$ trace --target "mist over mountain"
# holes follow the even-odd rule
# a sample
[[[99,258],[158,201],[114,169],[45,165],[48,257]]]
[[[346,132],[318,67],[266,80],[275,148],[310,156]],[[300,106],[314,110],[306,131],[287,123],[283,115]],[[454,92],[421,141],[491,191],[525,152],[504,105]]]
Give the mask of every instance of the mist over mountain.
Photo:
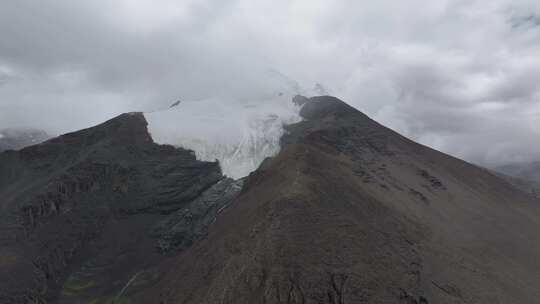
[[[540,196],[540,162],[532,162],[528,163],[516,163],[508,164],[496,167],[493,170],[497,172],[507,179],[513,184],[519,188],[536,196]]]
[[[34,145],[42,142],[52,137],[44,131],[35,129],[20,128],[18,129],[8,129],[0,130],[0,152],[7,150],[17,150],[23,148],[27,146]]]
[[[523,179],[532,181],[540,184],[540,161],[535,162],[517,163],[508,164],[496,167],[495,170],[504,174]]]

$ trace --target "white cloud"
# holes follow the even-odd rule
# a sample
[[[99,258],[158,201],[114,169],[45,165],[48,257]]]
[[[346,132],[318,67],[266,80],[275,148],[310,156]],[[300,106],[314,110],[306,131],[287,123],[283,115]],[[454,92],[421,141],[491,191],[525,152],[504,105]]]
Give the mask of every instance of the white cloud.
[[[0,5],[0,34],[3,39],[0,49],[0,128],[17,124],[45,128],[54,133],[80,128],[124,111],[151,109],[167,105],[177,99],[217,99],[229,104],[231,100],[264,100],[277,86],[264,75],[269,68],[280,71],[307,89],[320,81],[329,91],[382,122],[413,138],[469,160],[486,163],[515,158],[535,159],[540,151],[538,135],[540,92],[537,82],[540,76],[540,28],[535,21],[540,15],[540,4],[531,0],[472,0],[397,1],[261,0],[207,1],[137,0],[77,2],[65,0],[43,0],[37,5],[31,0],[3,1]]]

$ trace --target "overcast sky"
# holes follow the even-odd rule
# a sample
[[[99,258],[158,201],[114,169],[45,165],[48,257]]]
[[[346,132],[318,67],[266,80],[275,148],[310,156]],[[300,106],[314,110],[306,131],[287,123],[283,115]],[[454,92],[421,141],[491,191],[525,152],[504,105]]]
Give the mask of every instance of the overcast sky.
[[[484,164],[540,159],[540,2],[525,0],[448,1],[444,0],[371,1],[273,0],[190,1],[170,0],[101,0],[83,1],[61,0],[2,0],[0,4],[0,128],[21,126],[42,128],[55,134],[86,127],[125,111],[148,110],[165,106],[178,99],[257,99],[258,94],[272,90],[272,82],[266,82],[268,71],[277,71],[308,89],[321,82],[331,94],[341,98],[382,123],[418,141],[462,158]]]

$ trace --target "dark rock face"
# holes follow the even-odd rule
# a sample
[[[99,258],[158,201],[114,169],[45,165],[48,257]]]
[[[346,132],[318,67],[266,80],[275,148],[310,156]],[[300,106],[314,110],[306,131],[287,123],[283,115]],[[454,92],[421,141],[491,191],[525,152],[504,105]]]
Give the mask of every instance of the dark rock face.
[[[120,290],[114,283],[120,284],[134,271],[141,271],[159,263],[162,258],[156,249],[157,240],[151,233],[154,226],[167,219],[167,223],[173,223],[177,212],[186,208],[193,214],[188,226],[186,221],[171,226],[163,225],[159,232],[174,246],[187,247],[194,240],[204,235],[206,228],[219,210],[231,201],[237,191],[238,184],[223,177],[218,164],[197,161],[192,151],[154,144],[146,128],[146,121],[140,112],[122,115],[98,126],[58,137],[41,144],[18,151],[10,151],[0,154],[0,243],[0,303],[49,303],[59,297],[69,303],[111,296]],[[79,270],[86,274],[86,279],[93,278],[92,283],[85,288],[80,287],[81,278],[73,277]],[[99,265],[99,272],[91,263]]]
[[[221,211],[228,206],[240,191],[242,187],[242,181],[225,178],[214,185],[204,192],[198,197],[178,210],[171,214],[161,221],[158,224],[154,229],[153,233],[157,239],[157,247],[160,252],[167,253],[173,250],[184,249],[190,246],[193,242],[207,234],[207,229]]]
[[[7,150],[17,150],[28,146],[37,144],[43,142],[51,137],[45,132],[41,130],[31,129],[5,129],[0,131],[0,152]]]

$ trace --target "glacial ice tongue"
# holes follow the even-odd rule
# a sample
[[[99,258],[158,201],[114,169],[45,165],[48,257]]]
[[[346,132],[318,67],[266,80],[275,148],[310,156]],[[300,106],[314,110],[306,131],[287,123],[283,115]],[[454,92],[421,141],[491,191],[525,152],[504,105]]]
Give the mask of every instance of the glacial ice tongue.
[[[218,160],[225,175],[234,178],[240,178],[245,176],[256,169],[265,158],[276,155],[280,149],[280,139],[284,131],[283,126],[300,121],[299,108],[291,102],[292,96],[284,93],[271,98],[246,102],[216,98],[196,101],[184,100],[177,106],[164,110],[145,114],[150,132],[155,142],[162,144],[168,144],[193,150],[199,160],[210,161]]]

